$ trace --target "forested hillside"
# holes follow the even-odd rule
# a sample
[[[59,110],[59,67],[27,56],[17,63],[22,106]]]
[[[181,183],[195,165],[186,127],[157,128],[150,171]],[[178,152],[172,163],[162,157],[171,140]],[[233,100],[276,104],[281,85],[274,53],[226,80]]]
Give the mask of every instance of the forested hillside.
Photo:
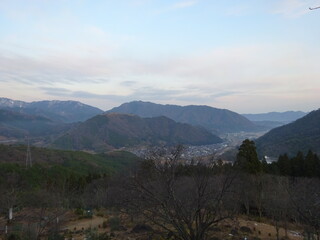
[[[178,123],[166,117],[148,118],[143,118],[133,115],[114,113],[108,113],[110,114],[99,115],[81,124],[56,140],[53,145],[62,149],[84,150],[105,151],[109,149],[134,146],[143,145],[167,145],[184,144],[197,145],[212,144],[222,142],[220,138],[212,134],[203,128],[193,126],[186,124]]]
[[[304,117],[295,121],[295,122],[276,128],[272,130],[263,136],[256,140],[257,147],[260,154],[270,156],[277,157],[281,154],[285,154],[286,153],[291,156],[295,156],[299,150],[306,154],[308,150],[312,150],[313,152],[320,153],[320,109],[313,111]]]
[[[83,175],[91,173],[98,174],[112,174],[124,168],[134,165],[139,159],[138,157],[128,152],[119,151],[101,154],[93,154],[77,151],[66,151],[46,148],[30,147],[33,165],[48,169],[53,168],[58,168],[63,171],[66,170],[79,174],[83,174]],[[10,146],[6,145],[0,145],[0,164],[7,165],[16,166],[19,168],[25,168],[27,150],[27,146],[23,145],[14,145]]]

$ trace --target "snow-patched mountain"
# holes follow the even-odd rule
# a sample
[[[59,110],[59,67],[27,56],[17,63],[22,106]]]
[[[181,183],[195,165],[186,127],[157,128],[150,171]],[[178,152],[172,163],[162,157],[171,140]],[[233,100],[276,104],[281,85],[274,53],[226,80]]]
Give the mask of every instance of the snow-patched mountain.
[[[58,121],[68,123],[76,122],[80,121],[84,121],[94,116],[102,113],[103,111],[95,107],[90,106],[76,101],[60,101],[56,100],[50,101],[36,101],[31,103],[5,98],[0,98],[0,109],[5,109],[22,113],[30,115],[34,115],[43,117],[48,118],[54,121]]]
[[[20,139],[28,136],[31,137],[44,137],[61,133],[70,129],[72,125],[64,123],[58,122],[53,121],[47,118],[41,116],[31,115],[19,112],[8,110],[10,109],[0,109],[0,136],[7,138],[15,138]]]

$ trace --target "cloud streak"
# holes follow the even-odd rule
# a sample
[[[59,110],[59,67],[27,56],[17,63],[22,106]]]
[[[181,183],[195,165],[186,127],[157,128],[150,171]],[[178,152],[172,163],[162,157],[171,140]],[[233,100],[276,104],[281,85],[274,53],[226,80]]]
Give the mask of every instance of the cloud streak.
[[[181,9],[191,7],[197,4],[199,2],[194,0],[192,1],[184,1],[178,2],[172,5],[171,8],[172,9]]]
[[[29,96],[30,100],[52,98],[68,98],[85,101],[103,108],[126,101],[139,99],[165,103],[194,104],[198,103],[224,108],[239,109],[243,106],[258,108],[258,102],[268,102],[270,108],[288,100],[293,107],[302,103],[310,110],[320,102],[316,91],[320,89],[320,74],[318,64],[320,60],[320,50],[318,46],[319,33],[313,29],[317,28],[316,14],[306,15],[310,6],[318,6],[319,0],[271,0],[267,2],[251,0],[235,1],[212,1],[190,0],[159,1],[149,0],[111,1],[83,1],[71,0],[66,4],[61,4],[65,0],[49,1],[34,0],[27,3],[19,0],[13,0],[0,3],[0,12],[3,18],[0,24],[0,88],[7,97],[22,98]]]
[[[71,59],[64,61],[67,57],[61,55],[54,62],[50,57],[41,59],[33,59],[16,56],[0,56],[0,87],[6,92],[7,83],[18,83],[34,89],[39,89],[45,95],[56,97],[87,100],[101,102],[105,105],[108,100],[119,103],[138,99],[163,103],[196,104],[207,104],[225,108],[236,107],[232,101],[239,102],[247,97],[258,98],[263,96],[270,101],[270,96],[278,101],[284,98],[289,98],[293,92],[297,99],[308,94],[308,98],[313,97],[315,102],[318,96],[313,94],[313,90],[309,91],[305,86],[312,85],[314,89],[320,89],[318,63],[320,52],[306,47],[297,46],[250,45],[228,48],[219,48],[203,53],[196,53],[183,57],[175,57],[151,62],[131,59],[120,60],[102,59]]]

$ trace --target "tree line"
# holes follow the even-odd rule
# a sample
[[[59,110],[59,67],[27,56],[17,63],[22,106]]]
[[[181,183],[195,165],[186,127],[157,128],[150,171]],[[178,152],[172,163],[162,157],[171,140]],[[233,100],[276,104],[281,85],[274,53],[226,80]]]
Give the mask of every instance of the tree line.
[[[272,220],[277,232],[276,239],[280,239],[279,229],[283,226],[287,230],[288,223],[298,223],[304,226],[307,238],[320,237],[320,206],[319,202],[320,182],[318,175],[313,173],[317,168],[313,167],[311,172],[309,162],[319,162],[318,155],[311,153],[299,159],[291,158],[285,161],[281,155],[278,162],[269,164],[264,161],[259,161],[254,142],[246,139],[239,148],[236,162],[232,164],[225,164],[214,162],[207,164],[200,163],[187,165],[182,162],[183,147],[179,146],[166,151],[156,150],[149,153],[140,164],[113,175],[76,175],[72,173],[61,174],[61,172],[35,166],[29,169],[20,169],[17,165],[12,169],[5,165],[1,166],[0,191],[0,204],[3,216],[7,216],[8,209],[14,207],[14,211],[20,211],[30,208],[34,215],[31,220],[25,215],[25,221],[31,223],[27,226],[33,226],[33,233],[24,239],[38,239],[50,236],[55,236],[50,239],[58,239],[59,233],[56,220],[59,216],[61,225],[64,214],[72,209],[79,208],[102,208],[113,209],[130,216],[132,220],[137,219],[152,226],[153,230],[150,234],[150,239],[156,238],[178,240],[206,240],[214,236],[216,227],[226,219],[236,218],[240,214],[252,215],[258,218],[266,217]],[[296,163],[300,163],[299,167],[294,167]]]
[[[268,164],[265,158],[260,161],[257,153],[254,141],[245,139],[239,148],[236,161],[235,160],[234,167],[238,168],[243,171],[251,174],[264,173],[283,176],[298,177],[307,177],[309,178],[316,177],[320,178],[320,159],[317,154],[309,150],[305,156],[300,150],[294,157],[290,157],[286,154],[280,155],[277,161]]]

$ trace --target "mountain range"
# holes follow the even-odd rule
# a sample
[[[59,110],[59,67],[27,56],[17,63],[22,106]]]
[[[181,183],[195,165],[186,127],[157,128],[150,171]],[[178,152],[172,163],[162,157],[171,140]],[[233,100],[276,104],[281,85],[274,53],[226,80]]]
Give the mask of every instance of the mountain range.
[[[196,126],[201,126],[212,132],[217,133],[249,131],[249,132],[262,130],[262,128],[257,126],[246,118],[237,113],[224,109],[219,109],[207,106],[200,106],[192,105],[188,106],[168,105],[155,104],[155,103],[139,101],[132,101],[134,102],[125,103],[108,111],[109,112],[116,112],[120,113],[133,114],[137,115],[141,117],[153,117],[164,116],[172,119],[177,122],[186,123]]]
[[[282,125],[287,124],[305,116],[307,114],[306,112],[298,111],[287,111],[285,112],[274,112],[255,114],[241,114],[245,117],[251,121],[256,122],[276,122],[282,124]]]
[[[16,112],[29,115],[34,115],[46,118],[54,121],[68,123],[84,121],[96,115],[103,113],[104,112],[100,109],[75,101],[56,101],[58,100],[50,101],[38,101],[29,103],[21,101],[4,98],[0,98],[0,109],[10,110]]]
[[[257,149],[262,155],[266,155],[270,156],[277,157],[281,154],[287,153],[292,156],[296,155],[299,150],[305,153],[309,150],[312,150],[313,152],[320,153],[320,108],[295,121],[286,125],[270,130],[269,132],[256,140]]]
[[[216,143],[223,141],[214,134],[245,131],[250,132],[274,128],[268,133],[256,140],[258,150],[262,155],[275,156],[285,153],[293,155],[300,150],[304,152],[310,150],[320,153],[320,116],[319,109],[308,114],[301,112],[295,112],[291,111],[282,113],[275,112],[263,114],[249,114],[241,115],[225,109],[219,109],[206,106],[188,106],[164,105],[147,102],[136,101],[123,104],[106,112],[94,107],[74,101],[42,101],[29,103],[0,97],[0,139],[6,141],[6,139],[22,139],[28,136],[35,138],[39,146],[50,144],[54,141],[53,146],[65,149],[101,151],[129,146],[144,145],[182,144],[197,145]]]
[[[135,115],[112,113],[108,113],[106,114],[98,115],[82,123],[69,131],[54,142],[53,146],[64,149],[81,150],[104,151],[115,148],[128,147],[142,145],[171,145],[182,144],[199,145],[212,144],[222,142],[220,138],[212,134],[203,128],[192,126],[188,124],[178,123],[166,117],[142,118]]]
[[[45,117],[35,115],[31,115],[10,110],[0,109],[0,136],[8,138],[23,138],[27,136],[37,137],[42,136],[46,136],[60,133],[69,129],[72,126],[69,124],[59,123],[51,120]]]

